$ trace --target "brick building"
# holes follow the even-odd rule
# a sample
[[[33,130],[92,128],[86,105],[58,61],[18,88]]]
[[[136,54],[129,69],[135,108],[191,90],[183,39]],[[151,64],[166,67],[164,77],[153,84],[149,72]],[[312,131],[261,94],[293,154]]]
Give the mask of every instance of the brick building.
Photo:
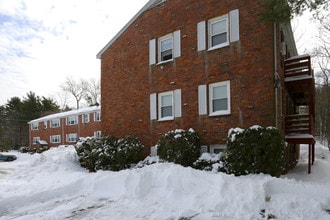
[[[71,145],[76,143],[79,137],[101,136],[101,108],[98,106],[94,106],[92,107],[88,107],[49,115],[33,120],[28,123],[30,128],[29,139],[30,147],[35,148],[43,144],[48,144],[49,147],[53,147],[61,145]]]
[[[294,149],[302,142],[307,142],[313,146],[312,128],[314,113],[314,83],[309,56],[298,56],[290,24],[275,24],[262,21],[257,14],[263,10],[260,1],[220,0],[150,0],[97,55],[101,62],[102,126],[102,133],[120,137],[128,134],[137,136],[146,146],[153,146],[164,132],[178,128],[185,129],[193,128],[200,136],[205,150],[215,152],[225,147],[228,131],[232,127],[246,128],[252,125],[274,126],[287,134],[287,140],[294,140],[292,145]],[[298,115],[299,106],[308,106],[310,110],[307,114],[308,122],[307,130],[296,132],[295,128],[306,129],[287,121],[289,115]],[[295,137],[295,133],[304,133],[306,139]]]

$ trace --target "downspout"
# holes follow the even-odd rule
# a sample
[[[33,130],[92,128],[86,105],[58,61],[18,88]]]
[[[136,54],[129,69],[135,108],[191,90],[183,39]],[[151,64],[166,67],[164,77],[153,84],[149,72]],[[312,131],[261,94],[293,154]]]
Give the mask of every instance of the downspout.
[[[275,127],[278,128],[278,81],[278,77],[277,60],[277,37],[276,33],[277,29],[276,27],[276,23],[274,22],[273,26],[274,36],[274,93],[275,103],[274,101],[275,107]]]

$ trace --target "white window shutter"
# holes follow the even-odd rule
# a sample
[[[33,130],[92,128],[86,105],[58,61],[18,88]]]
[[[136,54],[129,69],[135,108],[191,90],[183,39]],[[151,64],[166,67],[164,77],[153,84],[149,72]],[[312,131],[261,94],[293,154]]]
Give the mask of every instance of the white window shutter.
[[[240,41],[239,40],[239,10],[237,9],[230,12],[230,42]]]
[[[181,38],[180,34],[181,36],[180,30],[176,31],[173,34],[174,41],[173,42],[174,48],[174,52],[173,57],[176,58],[181,56]]]
[[[201,51],[206,49],[206,22],[204,21],[197,23],[197,33],[198,37],[197,35],[198,43],[197,41],[198,47],[198,51]]]
[[[150,119],[153,120],[157,119],[157,94],[155,93],[151,94],[150,95]]]
[[[182,108],[181,93],[181,89],[176,89],[178,90],[174,90],[174,113],[175,117],[182,117]]]
[[[149,65],[152,65],[156,63],[156,39],[153,39],[149,41]]]
[[[206,115],[207,113],[207,89],[206,85],[199,85],[198,88],[198,95],[199,111],[199,115]]]

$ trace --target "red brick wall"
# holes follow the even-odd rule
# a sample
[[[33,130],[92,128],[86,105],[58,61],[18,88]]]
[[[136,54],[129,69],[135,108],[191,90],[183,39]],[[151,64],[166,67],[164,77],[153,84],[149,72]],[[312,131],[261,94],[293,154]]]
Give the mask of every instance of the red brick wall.
[[[227,137],[228,130],[233,127],[247,127],[253,125],[274,126],[275,121],[273,76],[274,72],[273,55],[273,25],[260,21],[257,14],[261,9],[259,1],[219,0],[198,1],[194,0],[169,0],[145,12],[135,20],[125,32],[101,55],[102,119],[102,133],[121,137],[125,135],[135,135],[148,147],[154,145],[161,135],[170,130],[178,128],[187,129],[192,128],[199,133],[202,139],[202,144],[224,144]],[[239,9],[240,21],[240,41],[232,43],[226,47],[210,51],[197,52],[197,23],[206,20],[226,14],[235,9]],[[207,115],[200,116],[198,112],[198,85],[204,85],[229,80],[231,84],[231,115],[211,117]],[[172,121],[159,122],[155,120],[150,120],[150,94],[168,91],[176,89],[182,89],[182,118],[176,118]],[[173,61],[160,65],[149,65],[149,40],[160,37],[181,29],[181,56]]]
[[[89,137],[93,136],[95,131],[101,131],[101,121],[94,121],[94,112],[89,113],[90,117],[90,121],[87,123],[82,123],[82,114],[78,115],[78,124],[74,125],[66,125],[66,117],[60,118],[60,127],[52,128],[51,125],[51,121],[46,119],[48,128],[44,129],[44,121],[39,122],[39,130],[31,130],[31,124],[30,127],[30,147],[36,147],[38,146],[33,144],[33,137],[40,137],[40,140],[46,140],[50,147],[55,147],[59,145],[69,145],[76,144],[73,142],[67,142],[66,135],[72,133],[77,133],[78,137]],[[50,137],[53,135],[60,135],[61,137],[60,143],[51,143]]]

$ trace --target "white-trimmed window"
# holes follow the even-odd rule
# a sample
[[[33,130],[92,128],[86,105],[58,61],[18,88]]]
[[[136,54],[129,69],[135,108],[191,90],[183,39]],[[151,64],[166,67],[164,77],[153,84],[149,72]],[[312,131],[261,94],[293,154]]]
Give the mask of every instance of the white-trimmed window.
[[[38,141],[40,141],[40,137],[33,137],[32,143],[33,142],[32,144],[34,145],[37,144]]]
[[[202,51],[207,49],[210,50],[221,48],[227,46],[232,42],[239,41],[239,10],[238,9],[231,11],[227,14],[211,19],[207,21],[202,21],[197,24],[197,46],[198,51]]]
[[[209,85],[209,97],[210,115],[223,115],[230,114],[230,81],[226,81],[224,82],[214,83]]]
[[[61,136],[59,135],[52,135],[50,138],[50,142],[53,143],[60,143],[61,139]]]
[[[33,122],[31,125],[31,130],[38,130],[39,128],[39,123],[37,122]]]
[[[77,142],[77,133],[70,133],[72,134],[67,134],[66,136],[67,142]]]
[[[230,45],[229,44],[228,24],[228,15],[223,16],[219,17],[218,17],[208,21],[208,29],[209,33],[208,34],[209,38],[208,41],[209,45],[209,49],[214,49],[226,46]]]
[[[76,115],[72,115],[74,116],[68,116],[67,119],[67,125],[74,125],[78,123],[78,116]]]
[[[198,88],[199,110],[199,115],[204,115],[209,114],[209,116],[227,115],[231,113],[231,109],[230,108],[231,104],[230,95],[230,81],[222,81],[224,82],[220,82],[209,84],[208,88],[206,85],[200,85]],[[207,97],[208,94],[208,99]]]
[[[43,124],[43,128],[46,129],[47,129],[47,121],[44,121]]]
[[[150,94],[150,119],[153,120],[158,119],[159,121],[163,121],[172,120],[177,117],[181,117],[182,116],[181,103],[181,89],[176,89],[178,90],[169,91],[161,93],[156,93]]]
[[[98,137],[97,138],[101,137],[101,131],[94,131],[94,137]]]
[[[53,128],[60,127],[60,119],[55,119],[51,120],[51,127]]]
[[[94,121],[96,122],[101,121],[101,112],[99,111],[97,112],[95,112],[94,115]]]
[[[173,91],[169,92],[167,92],[158,94],[158,106],[159,120],[173,120],[174,118],[174,114],[173,109],[174,111],[173,95]]]
[[[161,38],[159,38],[158,45],[159,50],[158,58],[159,58],[158,62],[162,62],[170,60],[173,60],[173,38],[172,34],[165,36]]]
[[[84,124],[89,123],[90,119],[90,115],[88,112],[87,114],[83,114],[82,117],[82,123],[86,123]]]
[[[161,63],[171,61],[175,58],[180,57],[181,55],[181,31],[179,30],[172,33],[170,33],[157,39],[156,38],[149,41],[149,64],[152,65],[157,63]]]

